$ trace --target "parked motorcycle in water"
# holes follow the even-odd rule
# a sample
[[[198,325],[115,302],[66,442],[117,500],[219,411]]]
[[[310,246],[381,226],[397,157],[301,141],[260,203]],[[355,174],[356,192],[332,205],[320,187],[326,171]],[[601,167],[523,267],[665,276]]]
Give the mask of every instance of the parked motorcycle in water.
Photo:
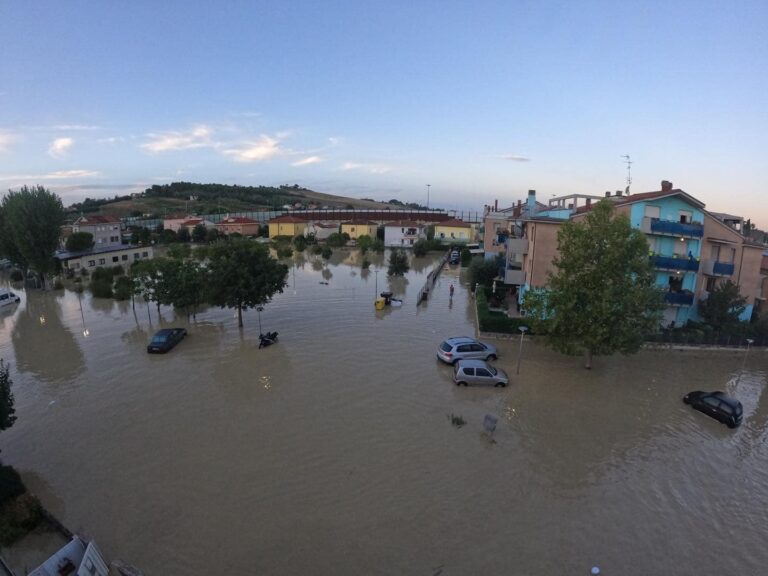
[[[265,334],[260,334],[260,341],[259,348],[267,347],[278,342],[278,331],[273,332],[268,332]]]

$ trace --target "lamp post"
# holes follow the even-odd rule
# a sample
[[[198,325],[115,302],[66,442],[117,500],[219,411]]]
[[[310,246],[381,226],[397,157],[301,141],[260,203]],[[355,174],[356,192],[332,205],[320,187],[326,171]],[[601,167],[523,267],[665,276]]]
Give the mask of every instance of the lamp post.
[[[375,270],[375,297],[378,297],[378,275],[379,271],[377,270]]]
[[[263,307],[261,306],[257,306],[257,308],[259,323],[260,335],[263,334],[261,320],[261,312],[263,311]]]
[[[521,333],[521,336],[518,356],[517,363],[516,374],[519,375],[520,369],[520,365],[522,353],[524,335],[528,328],[527,326],[521,326],[518,328]]]
[[[429,210],[430,200],[430,194],[431,184],[427,184],[427,210]]]

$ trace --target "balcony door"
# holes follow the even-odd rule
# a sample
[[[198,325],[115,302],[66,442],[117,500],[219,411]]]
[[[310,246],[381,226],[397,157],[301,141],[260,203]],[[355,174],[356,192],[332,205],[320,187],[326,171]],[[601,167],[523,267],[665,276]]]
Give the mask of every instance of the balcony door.
[[[658,206],[646,205],[644,209],[644,216],[648,218],[660,218],[660,207]]]

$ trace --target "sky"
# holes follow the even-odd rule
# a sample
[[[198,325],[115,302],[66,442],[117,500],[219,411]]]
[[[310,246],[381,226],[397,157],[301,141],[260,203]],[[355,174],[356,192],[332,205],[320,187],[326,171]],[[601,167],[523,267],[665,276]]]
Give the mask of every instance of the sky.
[[[171,1],[0,1],[0,191],[41,184],[59,195],[66,206],[86,198],[112,197],[175,181],[253,185],[298,184],[321,192],[377,200],[395,199],[449,209],[480,209],[487,204],[510,205],[534,188],[539,200],[574,193],[599,195],[627,187],[626,154],[631,157],[632,192],[656,191],[665,179],[707,204],[708,210],[739,214],[768,230],[768,161],[768,1],[736,1],[452,1]]]

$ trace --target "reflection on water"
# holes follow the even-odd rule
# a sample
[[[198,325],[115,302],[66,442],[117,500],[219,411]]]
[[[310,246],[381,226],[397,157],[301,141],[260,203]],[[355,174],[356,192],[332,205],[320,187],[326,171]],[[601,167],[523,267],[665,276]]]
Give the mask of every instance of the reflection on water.
[[[387,279],[385,255],[368,255],[373,268],[363,271],[358,252],[337,250],[329,262],[308,253],[294,255],[287,287],[261,312],[261,330],[279,330],[279,344],[258,350],[259,315],[249,310],[239,331],[232,310],[206,309],[193,321],[156,307],[82,299],[82,316],[77,294],[30,293],[1,327],[0,355],[12,363],[19,421],[2,435],[3,456],[40,488],[42,501],[70,527],[93,535],[108,555],[124,557],[152,574],[435,574],[586,574],[596,564],[607,574],[759,574],[768,560],[764,545],[768,504],[766,361],[764,352],[698,353],[646,352],[630,357],[601,358],[592,372],[580,368],[581,359],[554,355],[526,337],[520,374],[506,390],[454,387],[450,368],[435,361],[435,347],[443,337],[474,333],[471,301],[458,268],[445,268],[427,304],[416,307],[416,296],[433,264],[433,257],[415,259],[406,278]],[[734,432],[681,404],[681,396],[692,389],[719,389],[738,395],[745,407],[745,424]],[[186,325],[190,336],[168,355],[147,355],[146,343],[158,327]],[[519,340],[499,341],[499,365],[514,376]],[[372,300],[385,289],[405,300],[402,307],[375,311]],[[485,414],[501,417],[492,443],[481,433]],[[459,414],[469,423],[457,430],[445,416]]]

